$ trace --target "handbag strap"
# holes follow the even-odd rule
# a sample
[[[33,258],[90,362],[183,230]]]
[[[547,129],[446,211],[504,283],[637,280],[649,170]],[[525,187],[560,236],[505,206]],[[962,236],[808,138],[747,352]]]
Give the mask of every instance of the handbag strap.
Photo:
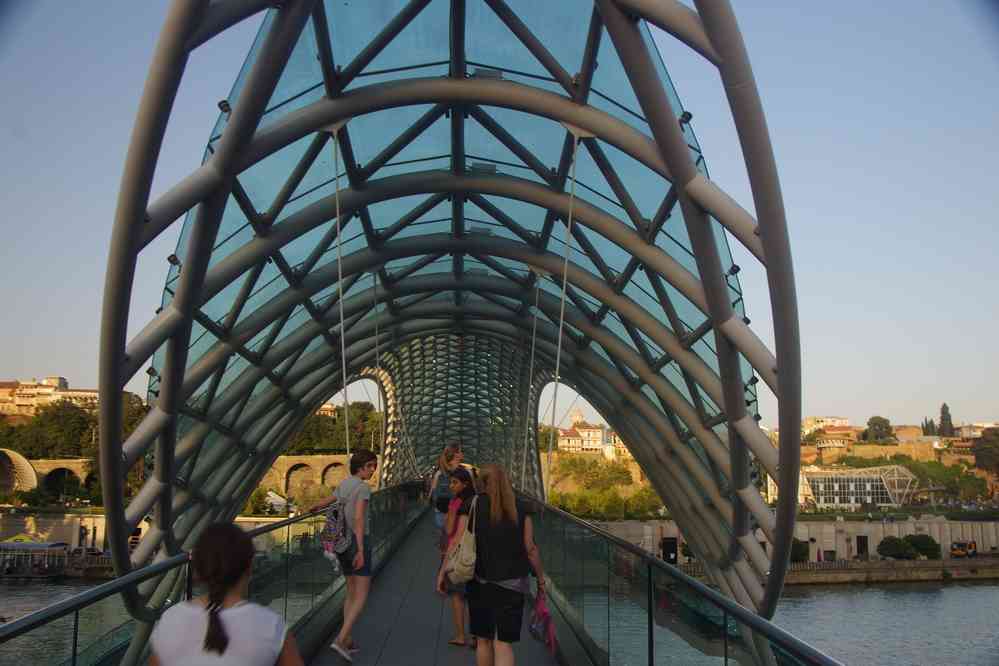
[[[477,502],[478,496],[474,496],[472,500],[469,513],[470,513],[470,517],[469,522],[471,526],[471,533],[475,536],[475,528],[477,516]],[[466,525],[466,531],[469,529]]]

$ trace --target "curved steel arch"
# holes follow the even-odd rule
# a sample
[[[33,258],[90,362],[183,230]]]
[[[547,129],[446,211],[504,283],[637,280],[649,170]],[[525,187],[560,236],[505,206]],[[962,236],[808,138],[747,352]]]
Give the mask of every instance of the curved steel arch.
[[[542,4],[516,13],[501,0],[411,0],[380,25],[371,6],[290,0],[273,9],[263,2],[175,0],[156,49],[125,165],[106,280],[101,349],[101,392],[112,397],[152,358],[149,415],[124,443],[115,427],[101,427],[101,469],[116,569],[120,573],[188,546],[208,520],[230,518],[306,415],[357,377],[374,377],[387,399],[386,482],[421,474],[441,437],[462,437],[474,458],[506,462],[525,491],[542,493],[535,427],[540,390],[555,374],[561,257],[571,251],[560,380],[577,388],[616,428],[668,505],[721,590],[767,617],[772,615],[784,581],[796,505],[800,370],[793,272],[776,168],[745,48],[727,2],[697,2],[697,12],[671,0],[595,0],[591,14]],[[149,187],[171,107],[191,50],[263,9],[269,14],[211,137],[203,165],[151,203]],[[647,20],[699,53],[724,81],[745,157],[759,222],[706,177],[699,147],[653,44]],[[162,308],[131,341],[127,335],[128,305],[137,257],[157,236],[187,214],[168,276]],[[772,353],[747,326],[725,232],[739,241],[768,274],[776,343]],[[779,397],[780,445],[774,448],[753,417],[757,376]],[[149,620],[173,581],[125,594],[134,616]],[[752,463],[774,476],[783,492],[774,517],[749,479]],[[122,479],[133,464],[152,465],[153,475],[126,507]],[[130,558],[126,536],[152,510],[155,523]],[[102,424],[120,422],[120,400],[101,400]],[[394,51],[407,29],[424,51]],[[526,360],[536,320],[538,354],[532,372]],[[758,525],[774,546],[768,557],[752,533]],[[572,216],[572,239],[555,233]],[[341,338],[346,350],[347,376],[339,368]],[[559,9],[558,30],[544,13]],[[344,246],[342,263],[330,254]]]

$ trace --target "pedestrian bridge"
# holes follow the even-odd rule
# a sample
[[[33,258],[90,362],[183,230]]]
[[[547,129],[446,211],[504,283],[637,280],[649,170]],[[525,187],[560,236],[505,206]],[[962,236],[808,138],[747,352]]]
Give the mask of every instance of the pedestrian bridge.
[[[835,662],[742,606],[643,551],[557,509],[540,505],[533,518],[546,573],[550,605],[556,624],[558,651],[551,655],[525,628],[514,652],[520,664],[631,665],[673,664],[831,665]],[[376,492],[371,499],[373,553],[375,576],[368,604],[353,634],[361,650],[353,663],[382,666],[473,664],[473,651],[448,645],[452,629],[450,605],[432,589],[439,559],[436,547],[436,531],[421,484],[406,484]],[[0,661],[67,665],[145,663],[150,623],[129,618],[121,591],[132,585],[163,608],[200,592],[189,576],[187,556],[179,554],[0,627]],[[307,514],[252,531],[257,553],[249,597],[283,615],[309,664],[343,664],[343,659],[327,647],[340,625],[344,580],[321,554],[318,538],[324,519]]]
[[[472,464],[501,463],[523,494],[546,498],[540,460],[553,443],[538,441],[538,425],[557,425],[556,409],[539,404],[543,388],[569,386],[589,402],[620,437],[667,506],[715,591],[702,590],[548,507],[544,513],[560,614],[586,655],[600,663],[640,663],[658,653],[660,626],[681,638],[667,649],[749,654],[762,663],[780,658],[749,625],[774,615],[786,575],[797,503],[801,388],[796,294],[782,198],[765,118],[736,18],[727,0],[618,0],[523,2],[500,0],[213,0],[174,0],[153,55],[123,171],[106,272],[100,354],[100,473],[121,602],[137,624],[126,663],[139,659],[150,624],[178,592],[171,568],[212,521],[232,520],[310,412],[362,377],[375,381],[384,410],[379,487],[395,487],[426,475],[444,443],[461,442]],[[202,165],[152,198],[153,180],[177,90],[200,73],[187,62],[201,46],[246,20],[259,20],[259,32],[230,92],[218,91],[220,115],[209,133]],[[722,83],[746,167],[752,211],[709,178],[690,112],[682,106],[658,48],[667,41],[689,55],[692,67]],[[307,638],[329,630],[334,586],[310,557],[308,538],[272,561],[285,569],[287,615]],[[152,314],[131,312],[136,266],[168,231],[180,236],[167,262],[161,306]],[[731,247],[767,288],[773,349],[751,328]],[[151,412],[123,438],[121,390],[145,370]],[[759,425],[757,393],[763,386],[778,399],[779,441],[775,444]],[[780,486],[778,505],[768,507],[757,490],[765,473]],[[126,497],[126,474],[144,467],[142,490]],[[134,552],[127,542],[138,524],[151,520]],[[345,449],[353,447],[348,409],[343,420]],[[772,547],[764,551],[755,535],[758,528]],[[623,644],[639,656],[618,659]],[[402,530],[400,516],[383,523]]]

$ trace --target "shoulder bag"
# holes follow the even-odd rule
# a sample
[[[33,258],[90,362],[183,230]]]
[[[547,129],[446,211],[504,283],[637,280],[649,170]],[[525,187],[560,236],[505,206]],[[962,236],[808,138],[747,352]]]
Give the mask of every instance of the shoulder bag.
[[[452,584],[456,585],[468,582],[474,577],[476,558],[476,540],[475,533],[477,497],[474,497],[471,504],[465,530],[461,536],[457,546],[449,555],[446,569],[447,575]]]

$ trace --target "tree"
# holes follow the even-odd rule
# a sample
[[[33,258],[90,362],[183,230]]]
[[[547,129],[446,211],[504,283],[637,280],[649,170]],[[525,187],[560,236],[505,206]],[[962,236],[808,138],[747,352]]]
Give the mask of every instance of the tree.
[[[810,432],[802,438],[801,443],[804,445],[812,445],[816,444],[821,437],[825,435],[825,430],[820,428]]]
[[[7,430],[2,434],[9,441],[3,442],[3,446],[17,451],[30,459],[66,457],[81,457],[83,445],[92,441],[97,423],[95,413],[64,400],[41,408],[27,423]]]
[[[625,518],[626,505],[625,501],[621,496],[616,489],[612,487],[599,492],[596,495],[594,508],[601,514],[603,519],[610,521],[621,520]]]
[[[267,491],[262,488],[256,488],[248,499],[243,510],[243,514],[258,515],[267,513],[268,506],[267,501]]]
[[[947,404],[943,403],[940,409],[940,413],[938,430],[938,434],[943,437],[951,437],[955,436],[955,430],[953,425],[949,408]]]
[[[975,463],[976,467],[995,473],[999,473],[999,428],[986,428],[980,437],[975,440],[972,445],[972,452],[975,457]]]
[[[879,416],[872,416],[867,423],[867,428],[864,432],[864,439],[871,442],[890,440],[894,439],[893,431],[890,422],[887,418]]]
[[[879,544],[877,548],[878,555],[887,558],[906,560],[916,559],[917,551],[909,542],[894,536],[886,536]]]
[[[933,436],[937,435],[937,427],[933,419],[924,419],[922,426],[922,434],[925,436]]]
[[[634,519],[645,519],[658,517],[664,506],[657,492],[650,486],[642,486],[639,490],[629,497],[626,501],[626,517]]]
[[[904,537],[904,541],[910,545],[915,550],[917,554],[925,557],[930,560],[937,560],[941,559],[941,546],[930,535],[924,534],[912,534]]]

